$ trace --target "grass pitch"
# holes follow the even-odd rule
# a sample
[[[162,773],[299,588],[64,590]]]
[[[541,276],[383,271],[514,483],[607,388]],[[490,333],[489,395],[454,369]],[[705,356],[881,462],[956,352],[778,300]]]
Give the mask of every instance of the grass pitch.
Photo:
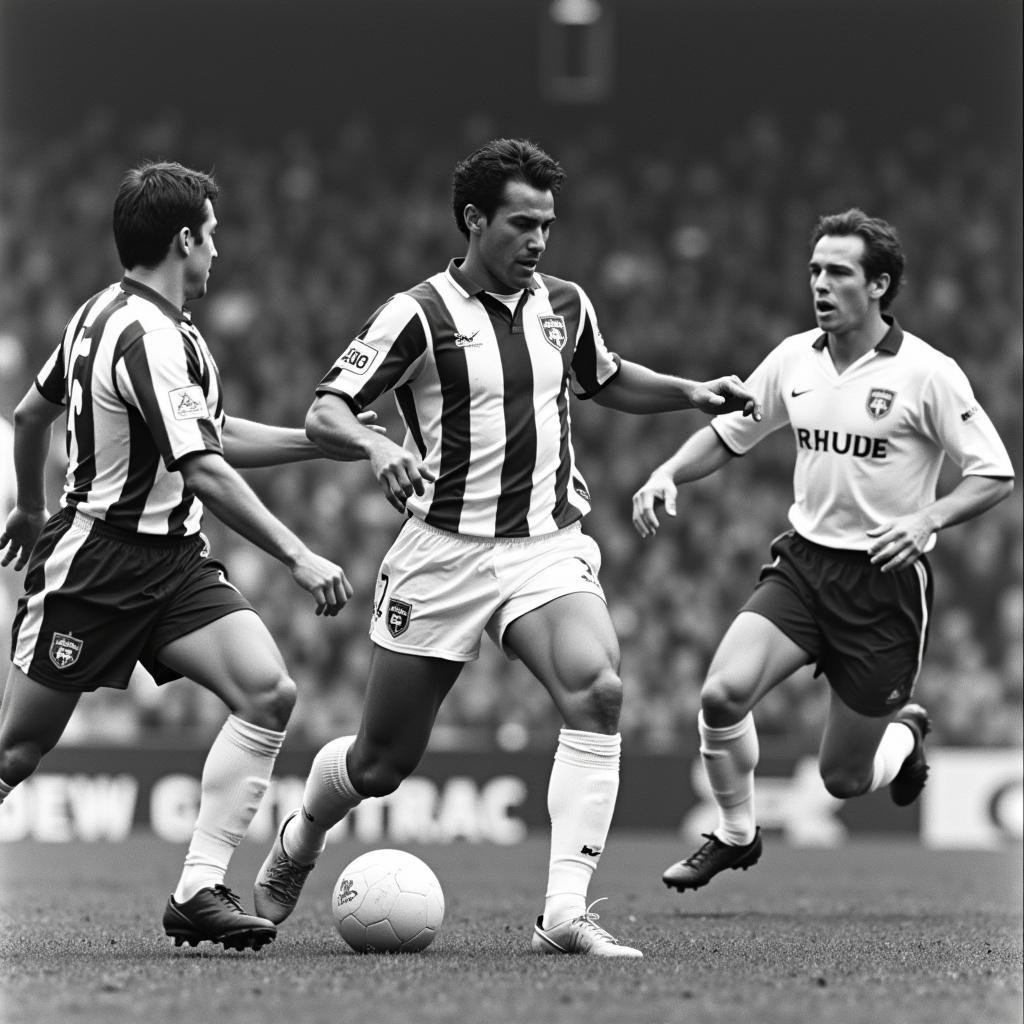
[[[402,956],[352,955],[333,931],[328,904],[336,875],[365,845],[331,846],[275,942],[259,953],[226,952],[209,944],[175,949],[161,932],[160,917],[185,849],[141,837],[120,845],[19,843],[0,847],[0,1020],[7,1024],[118,1024],[122,1022],[220,1024],[320,1024],[394,1022],[405,1024],[675,1024],[869,1024],[1021,1024],[1022,1014],[1022,896],[1020,852],[932,852],[902,841],[857,841],[831,851],[793,849],[769,834],[762,863],[747,872],[728,872],[700,891],[680,895],[661,886],[660,871],[686,851],[675,839],[613,835],[592,887],[592,895],[611,897],[596,908],[611,932],[646,952],[643,961],[617,962],[533,955],[528,946],[546,871],[546,837],[509,848],[478,845],[408,847],[435,868],[448,901],[443,932],[425,953]],[[251,880],[266,851],[246,842],[235,857],[228,881],[251,906]]]

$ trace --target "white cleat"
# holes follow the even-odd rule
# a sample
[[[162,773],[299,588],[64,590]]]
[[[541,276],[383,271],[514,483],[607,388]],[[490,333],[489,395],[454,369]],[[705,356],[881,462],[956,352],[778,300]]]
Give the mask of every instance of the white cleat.
[[[598,900],[589,906],[584,914],[547,929],[542,928],[543,917],[537,917],[531,944],[532,951],[543,954],[585,955],[614,958],[643,958],[641,950],[623,945],[608,932],[597,924],[598,915],[590,910]]]
[[[253,889],[254,902],[258,915],[276,924],[286,919],[295,908],[303,886],[316,861],[306,865],[299,864],[288,856],[283,847],[283,834],[288,822],[300,811],[296,810],[285,819],[280,828],[271,850],[257,874]]]

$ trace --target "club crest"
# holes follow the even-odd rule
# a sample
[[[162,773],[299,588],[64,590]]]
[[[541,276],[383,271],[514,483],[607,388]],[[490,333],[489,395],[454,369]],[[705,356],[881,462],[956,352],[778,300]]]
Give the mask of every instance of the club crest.
[[[411,618],[412,606],[407,602],[392,598],[389,602],[386,615],[386,623],[388,631],[395,638],[405,632],[408,627]]]
[[[58,670],[62,670],[74,665],[78,660],[84,645],[82,640],[66,634],[54,633],[49,650],[49,658]]]
[[[881,419],[889,413],[894,403],[896,393],[892,390],[881,388],[872,388],[869,392],[866,407],[869,414],[875,420]]]
[[[567,340],[567,331],[565,321],[562,316],[550,314],[552,315],[540,315],[538,319],[546,341],[559,352],[564,348]]]

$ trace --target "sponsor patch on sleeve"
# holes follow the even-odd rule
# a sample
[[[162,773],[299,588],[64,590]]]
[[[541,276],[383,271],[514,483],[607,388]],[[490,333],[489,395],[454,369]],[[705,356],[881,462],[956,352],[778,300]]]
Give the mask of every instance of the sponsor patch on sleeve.
[[[186,387],[174,389],[168,392],[172,414],[176,420],[190,420],[210,418],[205,395],[200,385],[192,385]]]
[[[980,410],[980,406],[976,404],[960,413],[961,422],[967,422],[977,414]]]
[[[337,364],[342,371],[361,376],[366,374],[372,367],[379,356],[381,352],[358,340],[352,341],[348,347],[339,358]]]

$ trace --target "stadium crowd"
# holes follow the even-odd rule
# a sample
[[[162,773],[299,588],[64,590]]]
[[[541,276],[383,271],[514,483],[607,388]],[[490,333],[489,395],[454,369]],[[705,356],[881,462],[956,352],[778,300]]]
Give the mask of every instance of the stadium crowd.
[[[810,229],[819,214],[858,205],[898,226],[908,255],[908,279],[894,309],[903,326],[958,358],[1010,450],[1019,473],[1021,462],[1022,265],[1019,164],[1012,153],[977,138],[964,111],[950,111],[941,128],[903,134],[882,151],[862,152],[840,116],[823,116],[796,138],[763,114],[734,129],[714,152],[690,155],[667,140],[645,152],[619,150],[611,134],[591,129],[571,139],[538,138],[570,173],[541,271],[578,280],[589,290],[610,348],[660,369],[698,378],[747,373],[782,336],[813,326],[805,270]],[[394,133],[357,119],[342,122],[329,140],[295,135],[264,141],[197,136],[172,114],[130,131],[99,110],[61,139],[9,138],[0,171],[0,414],[7,417],[79,301],[120,275],[110,235],[110,199],[124,169],[143,157],[170,158],[213,170],[220,184],[218,249],[209,295],[192,310],[222,369],[229,413],[287,425],[300,425],[317,381],[366,318],[391,293],[438,270],[463,248],[447,202],[453,160],[502,129],[479,121],[456,126],[448,140],[427,127]],[[596,505],[585,526],[602,544],[604,582],[621,640],[626,696],[621,729],[628,744],[662,750],[694,745],[700,681],[717,642],[751,586],[771,538],[784,529],[791,488],[792,442],[779,435],[712,478],[680,490],[680,516],[653,541],[641,542],[630,524],[630,497],[650,469],[704,420],[695,412],[654,417],[596,416],[579,401],[572,406],[578,458]],[[378,562],[400,525],[363,465],[315,462],[248,474],[259,493],[314,549],[342,563],[357,595],[338,619],[323,620],[295,600],[293,583],[277,564],[207,518],[214,549],[266,620],[302,690],[290,733],[313,744],[355,728],[370,649],[366,633]],[[1022,736],[1022,507],[1020,489],[977,522],[945,532],[931,557],[938,595],[918,698],[932,712],[938,742],[1019,746]],[[464,672],[442,711],[433,744],[549,745],[557,724],[543,689],[489,646]],[[221,725],[220,705],[197,689],[170,683],[159,696],[151,680],[139,678],[129,703],[102,691],[82,701],[68,739],[136,742],[161,730],[206,737]],[[824,684],[805,669],[758,706],[758,731],[798,745],[812,740],[822,716]],[[379,410],[394,436],[401,432],[391,407]],[[60,487],[55,465],[51,508]]]

